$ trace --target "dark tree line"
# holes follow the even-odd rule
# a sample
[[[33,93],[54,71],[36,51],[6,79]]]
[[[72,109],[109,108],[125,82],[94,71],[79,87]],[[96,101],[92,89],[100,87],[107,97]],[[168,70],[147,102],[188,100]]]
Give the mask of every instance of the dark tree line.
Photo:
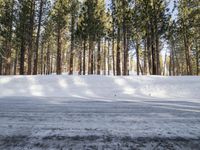
[[[57,0],[53,1],[49,0],[0,0],[0,75],[10,75],[15,74],[25,75],[50,74],[54,73],[59,74],[66,72],[71,75],[77,73],[80,75],[92,74],[115,75],[128,75],[133,71],[143,75],[199,75],[200,43],[199,27],[200,13],[200,2],[195,0],[184,0],[174,1],[173,5],[166,0],[110,0],[110,3],[106,5],[104,0]],[[177,16],[172,15],[177,10]]]

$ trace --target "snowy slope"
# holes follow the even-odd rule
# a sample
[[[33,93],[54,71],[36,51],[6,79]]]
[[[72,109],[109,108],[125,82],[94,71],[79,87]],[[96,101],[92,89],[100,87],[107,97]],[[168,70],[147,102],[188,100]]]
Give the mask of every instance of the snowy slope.
[[[171,98],[179,98],[200,99],[200,77],[178,77],[144,76],[146,77],[140,76],[119,77],[107,76],[69,76],[65,75],[61,76],[57,76],[51,75],[53,76],[0,76],[0,97],[13,96],[23,96],[30,97],[28,96],[57,97],[68,97],[91,98],[91,97],[100,98],[115,99],[120,98],[120,100],[125,99],[130,99],[134,97],[140,97]]]

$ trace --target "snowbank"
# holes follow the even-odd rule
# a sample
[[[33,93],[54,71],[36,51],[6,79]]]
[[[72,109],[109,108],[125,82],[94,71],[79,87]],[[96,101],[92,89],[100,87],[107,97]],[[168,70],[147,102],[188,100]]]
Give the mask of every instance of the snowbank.
[[[200,97],[200,77],[172,77],[150,76],[133,76],[125,77],[103,76],[73,76],[63,75],[61,76],[52,75],[48,76],[0,76],[0,97],[17,96],[30,97],[34,96],[45,97],[66,97],[89,98],[93,98],[93,97],[106,100],[113,99],[117,100],[118,99],[122,100],[140,97],[145,98],[149,97],[154,98],[176,98],[199,99]]]

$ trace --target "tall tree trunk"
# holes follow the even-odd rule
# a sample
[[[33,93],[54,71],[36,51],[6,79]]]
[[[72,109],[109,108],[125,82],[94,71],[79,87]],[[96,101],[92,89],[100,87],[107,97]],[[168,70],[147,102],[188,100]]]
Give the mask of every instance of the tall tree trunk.
[[[156,31],[156,64],[157,62],[156,67],[157,73],[155,74],[160,75],[161,75],[160,61],[160,53],[159,42],[159,38],[157,34],[158,34]]]
[[[15,76],[17,74],[17,70],[18,56],[18,50],[16,48],[15,52],[15,56],[14,65],[14,72],[13,70]]]
[[[28,50],[28,70],[27,74],[30,75],[32,74],[32,63],[33,47],[33,41],[32,43],[33,39],[33,36],[34,24],[35,8],[35,0],[32,0],[31,5],[31,12],[30,19],[29,23],[30,21],[29,28],[29,39],[28,43],[29,41]]]
[[[101,39],[99,39],[98,42],[98,46],[97,59],[97,74],[100,75],[101,73],[100,69],[101,71]]]
[[[151,21],[150,25],[151,31],[151,46],[152,60],[152,73],[153,75],[157,75],[157,71],[156,58],[155,45],[155,41],[154,28],[152,20]]]
[[[147,43],[145,39],[144,40],[144,75],[147,75]]]
[[[75,15],[73,11],[71,14],[71,41],[70,56],[69,71],[69,75],[72,75],[73,73],[73,64],[74,50],[74,30],[75,20],[75,16],[73,15]]]
[[[10,75],[11,73],[11,41],[8,42],[6,48],[7,46],[6,53],[5,66],[5,75]]]
[[[3,75],[3,65],[2,56],[0,54],[0,75]]]
[[[192,70],[190,56],[190,47],[187,34],[187,30],[185,24],[184,25],[184,20],[182,20],[183,32],[184,42],[185,50],[186,64],[187,69],[186,67],[187,73],[188,75],[192,75]]]
[[[128,35],[127,31],[128,31],[127,27],[126,14],[125,8],[128,6],[126,5],[125,1],[123,1],[123,7],[124,5],[123,14],[124,14],[123,17],[123,42],[124,52],[123,67],[123,74],[124,76],[128,75]]]
[[[128,58],[127,59],[128,54],[127,49],[128,51],[127,46],[127,32],[126,25],[125,12],[125,8],[123,10],[124,17],[123,15],[123,40],[124,54],[123,59],[124,57],[123,62],[123,74],[124,76],[127,75],[127,66],[128,60],[127,62]],[[123,6],[125,7],[125,1],[123,1]]]
[[[79,70],[78,74],[81,75],[82,75],[82,50],[80,48],[79,55]],[[82,43],[81,45],[83,45]]]
[[[24,75],[25,71],[24,65],[25,59],[25,46],[24,35],[22,35],[21,44],[20,58],[20,75]]]
[[[151,75],[152,73],[152,58],[151,47],[150,40],[151,42],[149,31],[150,31],[149,26],[149,25],[148,23],[146,30],[147,35],[146,33],[147,38],[146,36],[147,43],[147,47],[148,61],[149,74]]]
[[[155,2],[153,0],[154,12],[155,10],[153,17],[154,17],[153,21],[154,19],[154,22],[152,26],[153,28],[154,26],[154,32],[153,34],[154,38],[153,38],[155,43],[155,47],[153,48],[155,48],[155,52],[153,53],[155,53],[156,69],[156,75],[160,75],[161,74],[160,71],[161,73],[160,68],[160,55],[159,40],[158,25],[157,12],[158,14]]]
[[[84,39],[83,48],[83,75],[87,74],[86,73],[86,39]]]
[[[120,27],[118,27],[117,32],[117,48],[116,61],[116,72],[117,74],[115,75],[120,76],[121,74],[120,60]]]
[[[108,75],[110,75],[110,41],[108,39],[108,46],[107,59],[108,71]]]
[[[46,73],[49,74],[50,74],[50,42],[48,41],[47,52],[46,56],[47,54],[47,58],[46,61],[47,59],[46,65],[47,63],[47,68],[46,66],[47,70]]]
[[[92,74],[91,73],[91,58],[92,44],[92,40],[90,36],[89,38],[89,48],[88,61],[88,75]]]
[[[200,57],[199,54],[198,43],[196,41],[196,74],[198,77],[199,73],[199,61]]]
[[[179,75],[180,73],[180,68],[179,59],[178,59],[176,51],[174,51],[174,53],[176,61],[176,75]]]
[[[53,67],[54,64],[53,59],[53,55],[54,54],[50,55],[50,73],[52,74],[54,70],[53,69],[54,65]]]
[[[172,52],[172,68],[173,76],[175,76],[175,63],[174,50],[175,48],[173,43]]]
[[[56,71],[57,75],[61,75],[62,71],[62,63],[61,58],[62,60],[61,53],[61,31],[59,26],[58,28],[58,29],[57,33],[58,31],[57,36],[57,58]]]
[[[124,60],[123,67],[124,67],[123,71],[123,75],[128,75],[128,52],[127,39],[127,35],[128,34],[124,33]]]
[[[172,49],[170,53],[169,68],[169,76],[173,75],[172,74]]]
[[[114,77],[116,75],[115,62],[115,18],[114,17],[115,13],[115,9],[114,11],[115,7],[115,0],[113,0],[111,1],[113,6],[112,17],[112,61],[113,73]]]
[[[186,65],[187,69],[187,73],[188,75],[192,75],[192,71],[190,59],[190,53],[189,55],[190,51],[190,48],[187,41],[187,37],[185,36],[184,38],[185,48],[186,62],[187,67]]]
[[[142,75],[144,75],[144,74],[140,61],[139,62],[139,68],[141,72]]]
[[[113,72],[114,77],[115,75],[115,40],[114,35],[113,33],[112,44],[112,62]],[[114,32],[114,31],[113,30],[113,32]]]
[[[91,53],[91,71],[90,71],[93,76],[94,72],[94,43],[92,39],[92,43],[91,48],[92,46]]]
[[[40,57],[41,61],[41,63],[40,66],[41,64],[40,69],[40,74],[43,74],[43,69],[44,65],[43,61],[44,63],[44,43],[42,41],[41,48],[41,57],[40,55],[41,59]]]
[[[141,74],[140,73],[139,68],[140,70],[140,63],[139,59],[140,61],[139,54],[139,44],[137,40],[136,42],[136,52],[137,66],[137,75]]]
[[[91,35],[89,38],[89,53],[88,66],[88,72],[89,76],[91,74],[93,74],[93,51],[94,45],[93,38]]]
[[[166,70],[167,62],[167,50],[165,53],[165,56],[163,68],[164,68],[163,71],[163,76],[167,75],[166,74]]]
[[[106,39],[104,39],[103,46],[104,47],[103,50],[103,74],[106,75]]]
[[[34,63],[33,74],[36,75],[38,70],[38,55],[39,43],[40,37],[41,23],[42,19],[43,7],[43,0],[40,0],[40,7],[39,14],[38,19],[39,17],[38,21],[37,34],[36,40],[36,44],[34,58]]]

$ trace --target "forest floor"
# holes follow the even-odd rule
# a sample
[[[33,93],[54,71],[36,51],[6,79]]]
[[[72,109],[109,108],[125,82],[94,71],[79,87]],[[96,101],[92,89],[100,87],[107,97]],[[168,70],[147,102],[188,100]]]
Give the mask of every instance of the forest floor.
[[[81,149],[86,149],[90,150],[97,149],[101,150],[106,149],[126,150],[129,149],[178,149],[182,150],[195,149],[200,149],[200,77],[157,77],[153,76],[139,77],[135,76],[121,77],[87,76],[85,77],[77,76],[53,76],[9,76],[4,76],[0,77],[0,150],[27,150],[32,149],[37,150],[50,149],[54,150]]]

